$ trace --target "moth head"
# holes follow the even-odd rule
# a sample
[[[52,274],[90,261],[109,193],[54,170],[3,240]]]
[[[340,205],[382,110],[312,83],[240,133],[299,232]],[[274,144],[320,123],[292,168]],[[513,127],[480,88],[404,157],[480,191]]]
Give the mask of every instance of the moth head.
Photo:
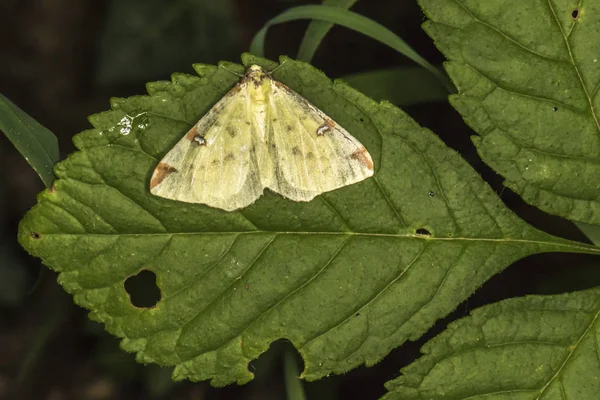
[[[252,80],[255,84],[260,84],[267,76],[268,78],[268,73],[261,67],[258,65],[251,65],[248,69],[245,78],[248,79]]]

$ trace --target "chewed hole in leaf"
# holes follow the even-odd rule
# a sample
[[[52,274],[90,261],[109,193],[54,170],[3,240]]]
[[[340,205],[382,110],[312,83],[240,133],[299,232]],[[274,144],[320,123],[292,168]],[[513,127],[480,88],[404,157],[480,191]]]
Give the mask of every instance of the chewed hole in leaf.
[[[129,296],[132,306],[139,308],[150,308],[156,305],[161,300],[161,293],[159,288],[156,283],[156,276],[154,272],[147,270],[142,270],[140,273],[127,279],[124,284],[125,289]]]
[[[559,108],[556,106],[554,106],[553,109],[553,111],[558,111]]]
[[[431,236],[431,232],[428,230],[424,228],[420,228],[416,230],[416,234],[419,235]]]
[[[571,12],[571,17],[573,20],[577,20],[579,18],[580,12],[579,14],[579,9],[577,8],[575,9]]]
[[[40,233],[36,232],[32,232],[34,231],[30,232],[30,236],[34,239],[36,239],[36,240],[41,238],[41,237]]]
[[[360,122],[364,122],[364,120],[362,117],[360,118],[359,119]]]

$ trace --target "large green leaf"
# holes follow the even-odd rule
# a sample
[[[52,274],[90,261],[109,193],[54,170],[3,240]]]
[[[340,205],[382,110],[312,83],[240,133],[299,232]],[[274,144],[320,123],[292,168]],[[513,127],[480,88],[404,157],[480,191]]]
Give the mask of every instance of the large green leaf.
[[[106,329],[123,339],[122,348],[137,352],[137,360],[175,366],[174,379],[211,380],[214,385],[248,382],[252,377],[246,365],[282,337],[291,341],[305,360],[304,378],[312,379],[343,372],[364,363],[371,366],[404,341],[418,337],[495,274],[523,256],[546,251],[600,252],[597,248],[552,237],[527,225],[508,210],[476,172],[455,152],[393,105],[373,102],[344,83],[332,81],[309,65],[289,59],[273,74],[331,116],[364,143],[374,158],[376,175],[364,181],[320,196],[310,203],[295,203],[268,192],[252,206],[230,213],[204,206],[169,201],[149,194],[149,179],[158,161],[206,111],[240,79],[230,71],[243,72],[242,66],[227,63],[224,68],[196,64],[197,76],[174,74],[173,81],[148,84],[149,95],[112,100],[112,110],[90,117],[93,127],[73,139],[79,150],[58,165],[55,189],[40,194],[39,203],[21,221],[19,239],[25,248],[59,273],[59,281],[78,303],[91,310],[90,317],[106,324]],[[123,282],[143,269],[155,272],[163,299],[153,308],[136,308],[131,304]],[[271,71],[277,64],[245,54],[243,64],[257,63]]]
[[[414,400],[454,400],[458,399],[487,400],[508,400],[565,399],[590,400],[600,398],[600,288],[576,293],[552,296],[532,296],[504,301],[475,310],[471,316],[450,324],[447,330],[426,344],[422,350],[425,355],[402,371],[404,375],[385,385],[391,391],[383,399]]]
[[[505,185],[521,195],[526,201],[545,211],[577,221],[600,225],[600,54],[600,2],[572,0],[525,1],[515,0],[419,0],[430,20],[423,26],[450,61],[445,67],[461,93],[451,98],[452,103],[478,135],[473,140],[483,160],[505,178]]]

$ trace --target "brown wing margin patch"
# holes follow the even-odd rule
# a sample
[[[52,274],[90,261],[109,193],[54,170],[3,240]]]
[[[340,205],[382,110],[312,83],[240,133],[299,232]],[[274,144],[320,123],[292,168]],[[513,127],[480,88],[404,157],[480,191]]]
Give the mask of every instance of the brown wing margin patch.
[[[335,126],[336,125],[334,121],[328,118],[316,131],[316,135],[318,136],[322,136],[326,133],[332,131]]]
[[[177,169],[170,165],[166,163],[161,162],[157,166],[152,176],[150,184],[150,190],[151,190],[162,182],[168,175],[172,173],[177,172]]]
[[[357,161],[362,165],[371,171],[373,171],[373,163],[367,152],[366,148],[362,147],[361,148],[353,152],[350,157],[355,160]]]

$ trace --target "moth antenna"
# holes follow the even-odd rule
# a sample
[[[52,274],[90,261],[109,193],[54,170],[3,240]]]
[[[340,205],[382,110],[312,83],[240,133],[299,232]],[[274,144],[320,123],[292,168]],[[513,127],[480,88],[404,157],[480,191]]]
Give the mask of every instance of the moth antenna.
[[[283,62],[282,62],[276,67],[272,70],[267,73],[272,74],[284,65],[287,61],[287,59],[284,59]]]
[[[244,74],[240,74],[236,72],[230,70],[223,65],[224,64],[219,63],[218,66],[219,68],[223,68],[226,71],[240,78],[241,78],[245,75]]]

